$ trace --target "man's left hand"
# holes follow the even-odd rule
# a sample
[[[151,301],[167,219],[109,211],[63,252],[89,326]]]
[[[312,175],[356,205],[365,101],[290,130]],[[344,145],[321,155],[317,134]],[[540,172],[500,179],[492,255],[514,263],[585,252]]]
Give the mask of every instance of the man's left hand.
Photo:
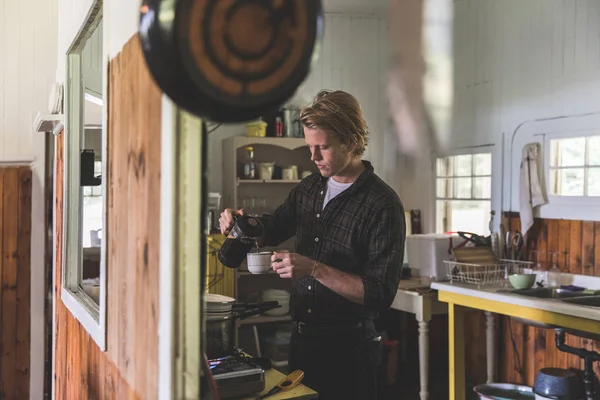
[[[314,265],[314,261],[306,257],[296,253],[282,252],[274,252],[271,258],[273,270],[278,273],[281,278],[294,278],[308,276],[311,274]]]

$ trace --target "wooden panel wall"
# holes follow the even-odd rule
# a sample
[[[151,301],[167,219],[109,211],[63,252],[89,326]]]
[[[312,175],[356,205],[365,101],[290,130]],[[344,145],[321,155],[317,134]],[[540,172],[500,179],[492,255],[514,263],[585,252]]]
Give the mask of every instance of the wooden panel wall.
[[[150,78],[142,56],[137,35],[124,46],[122,53],[110,63],[108,104],[109,109],[108,150],[108,225],[106,230],[108,241],[107,350],[104,354],[60,300],[60,287],[55,288],[57,303],[56,350],[56,399],[156,399],[158,394],[158,292],[159,234],[161,93]],[[57,231],[57,283],[61,277],[63,165],[64,138],[61,134],[58,138],[56,217]]]
[[[536,373],[543,367],[575,368],[583,370],[583,363],[580,358],[557,350],[554,341],[554,331],[526,326],[502,317],[500,325],[501,333],[500,348],[501,352],[499,374],[501,381],[533,385]],[[543,266],[552,264],[552,253],[557,252],[568,255],[559,257],[557,264],[561,271],[578,274],[600,276],[600,222],[564,220],[546,220],[536,219],[531,236],[532,241],[528,244],[528,248],[541,252],[539,259]],[[600,352],[600,343],[567,335],[567,344],[577,347],[581,347]],[[517,214],[508,218],[507,226],[511,229],[520,229],[520,221]],[[596,374],[600,379],[600,365],[595,363]],[[528,258],[535,262],[535,253]],[[486,328],[482,326],[482,333]]]
[[[30,363],[30,294],[31,272],[30,264],[31,230],[32,173],[30,167],[12,167],[8,168],[0,168],[0,332],[0,399],[20,399],[29,397]]]

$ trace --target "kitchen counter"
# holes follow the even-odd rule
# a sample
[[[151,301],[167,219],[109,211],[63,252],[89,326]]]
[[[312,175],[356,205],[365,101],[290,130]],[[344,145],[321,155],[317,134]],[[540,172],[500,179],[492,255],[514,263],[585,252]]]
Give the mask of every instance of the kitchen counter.
[[[511,289],[502,285],[490,286],[480,286],[470,284],[441,282],[435,282],[430,286],[438,291],[438,300],[448,304],[449,365],[450,380],[449,385],[449,400],[461,400],[466,397],[465,378],[464,332],[465,326],[465,308],[482,310],[488,313],[499,314],[596,334],[600,334],[600,309],[596,308],[566,303],[556,299],[533,298],[511,293],[503,292]],[[586,277],[564,274],[562,284],[571,284],[592,289],[600,289],[600,279],[596,277]],[[493,346],[493,342],[488,341],[488,348]]]
[[[482,286],[478,289],[477,285],[458,283],[440,283],[436,282],[431,285],[432,288],[443,292],[467,296],[479,299],[492,301],[510,305],[526,307],[532,309],[568,315],[574,317],[584,318],[590,320],[600,321],[600,309],[562,302],[556,299],[549,299],[530,297],[510,293],[502,292],[513,290],[512,287],[505,287],[500,285],[490,286]]]
[[[293,389],[285,392],[281,392],[267,398],[269,400],[279,400],[288,399],[301,400],[318,399],[318,393],[301,383]],[[238,400],[254,400],[259,396],[269,391],[281,380],[286,376],[272,367],[272,369],[265,371],[265,389],[263,392],[255,394],[251,396],[244,397]]]

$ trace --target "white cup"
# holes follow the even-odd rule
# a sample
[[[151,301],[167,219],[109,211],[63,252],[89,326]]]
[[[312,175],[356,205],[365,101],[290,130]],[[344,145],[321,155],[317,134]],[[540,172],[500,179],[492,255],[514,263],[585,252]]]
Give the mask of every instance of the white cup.
[[[271,260],[272,252],[261,252],[257,253],[247,253],[247,264],[249,272],[253,274],[261,274],[268,273],[271,268]]]

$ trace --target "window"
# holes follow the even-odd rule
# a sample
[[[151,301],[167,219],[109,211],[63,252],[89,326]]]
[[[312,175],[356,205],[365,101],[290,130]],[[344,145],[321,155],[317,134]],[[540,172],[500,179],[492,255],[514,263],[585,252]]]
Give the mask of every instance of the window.
[[[549,191],[552,196],[574,196],[585,197],[600,196],[600,136],[581,137],[554,139],[550,139],[549,170]]]
[[[102,0],[95,0],[87,19],[68,50],[66,64],[66,108],[64,170],[63,222],[63,254],[61,299],[73,315],[84,327],[103,351],[105,346],[106,296],[105,237],[102,233],[105,225],[106,195],[105,181],[102,177],[106,162],[106,147],[105,112],[103,94],[106,83],[105,53],[103,47],[102,16]]]
[[[436,186],[436,231],[440,233],[462,231],[471,232],[484,235],[489,234],[489,226],[491,207],[491,180],[492,158],[491,153],[460,155],[437,159]]]

